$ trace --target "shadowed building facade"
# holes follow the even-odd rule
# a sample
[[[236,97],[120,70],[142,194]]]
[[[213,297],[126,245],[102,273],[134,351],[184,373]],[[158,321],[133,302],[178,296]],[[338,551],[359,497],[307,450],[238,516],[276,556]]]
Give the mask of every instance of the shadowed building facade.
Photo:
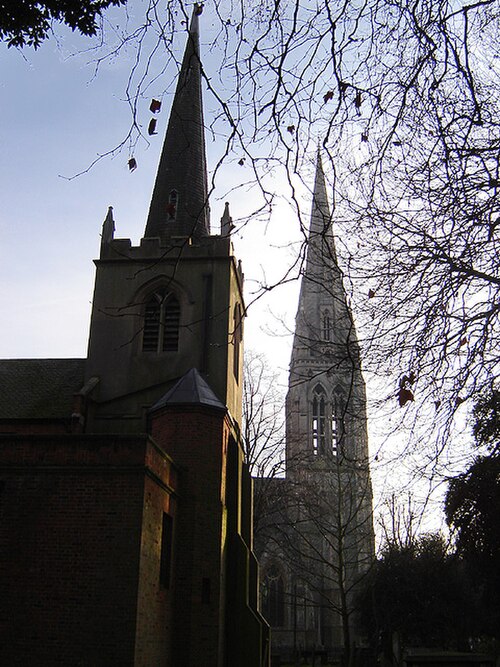
[[[372,517],[372,494],[369,469],[365,386],[361,371],[359,349],[352,317],[337,260],[321,157],[318,151],[306,261],[302,278],[289,373],[289,385],[286,400],[286,477],[256,479],[256,549],[261,566],[262,611],[272,627],[272,650],[274,655],[291,659],[314,655],[325,658],[348,653],[360,642],[355,625],[355,589],[375,556]]]
[[[257,610],[257,563],[252,551],[251,484],[239,437],[242,381],[243,276],[232,250],[227,209],[223,217],[223,235],[211,235],[208,204],[198,25],[199,8],[195,7],[159,166],[144,235],[138,247],[126,239],[115,239],[111,208],[103,225],[100,257],[97,262],[87,359],[4,360],[0,364],[0,573],[3,609],[0,618],[0,660],[1,664],[207,667],[260,666],[267,663],[267,626]]]

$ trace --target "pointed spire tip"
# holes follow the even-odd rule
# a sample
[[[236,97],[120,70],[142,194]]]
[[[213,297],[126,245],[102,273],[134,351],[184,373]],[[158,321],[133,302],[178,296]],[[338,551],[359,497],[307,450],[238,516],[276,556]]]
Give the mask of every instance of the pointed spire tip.
[[[189,28],[189,34],[199,34],[199,16],[202,14],[204,5],[201,3],[195,3],[193,7],[193,11],[191,20]]]

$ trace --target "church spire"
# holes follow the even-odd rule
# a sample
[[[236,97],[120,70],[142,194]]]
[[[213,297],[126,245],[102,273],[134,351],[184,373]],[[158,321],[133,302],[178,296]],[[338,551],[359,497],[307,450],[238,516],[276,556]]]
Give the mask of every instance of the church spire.
[[[188,236],[196,239],[210,234],[209,219],[207,175],[203,116],[201,76],[202,72],[199,44],[199,18],[203,6],[195,4],[184,55],[175,93],[151,202],[145,233],[145,237],[159,237],[164,241],[174,236]]]
[[[302,278],[290,370],[290,383],[302,382],[304,370],[308,376],[310,370],[312,374],[326,370],[332,364],[332,356],[345,356],[346,347],[352,344],[356,339],[350,309],[348,305],[341,272],[338,266],[325,178],[320,152],[318,148],[305,269]]]
[[[316,168],[315,181],[313,195],[313,205],[312,216],[321,214],[328,224],[330,218],[330,214],[326,186],[325,177],[322,162],[320,148],[318,147],[316,159]]]
[[[330,272],[333,268],[337,268],[337,260],[331,224],[331,216],[327,193],[325,176],[323,168],[320,149],[318,148],[316,160],[316,170],[312,204],[307,257],[306,274],[311,278],[317,277],[318,281],[325,277],[325,271]]]
[[[367,454],[365,387],[361,371],[359,349],[352,315],[337,259],[324,173],[318,152],[306,262],[301,284],[295,331],[290,364],[289,389],[287,396],[287,471],[292,470],[297,459],[308,464],[323,461],[322,454],[336,455],[341,449],[354,460],[366,460]]]

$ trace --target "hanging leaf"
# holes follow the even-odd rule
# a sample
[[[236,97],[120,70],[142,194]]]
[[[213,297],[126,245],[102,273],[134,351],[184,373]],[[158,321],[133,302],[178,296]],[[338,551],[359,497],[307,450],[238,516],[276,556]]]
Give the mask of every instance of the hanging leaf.
[[[324,95],[323,100],[324,98],[324,103],[326,103],[332,99],[334,95],[333,92],[334,91],[329,91]]]
[[[398,399],[400,407],[403,407],[406,403],[415,401],[414,400],[414,396],[411,390],[401,387],[399,390],[398,395]]]
[[[369,289],[368,293],[368,297],[369,299],[374,298],[376,294],[374,290],[373,289]]]
[[[238,165],[243,166],[245,161],[245,158],[241,158],[238,162]]]
[[[362,102],[362,98],[361,93],[359,90],[356,92],[355,101],[355,105],[357,109],[360,109]]]
[[[150,111],[153,113],[158,113],[161,109],[161,101],[160,101],[156,99],[152,99],[150,106]]]
[[[150,136],[153,135],[157,134],[156,129],[157,120],[154,118],[150,120],[148,128],[148,133]]]
[[[401,378],[399,382],[398,400],[400,407],[403,407],[406,403],[414,401],[414,395],[410,388],[410,387],[415,381],[416,377],[413,371],[411,371],[408,376],[404,374]]]
[[[135,158],[133,157],[128,160],[128,165],[129,169],[131,172],[135,170],[137,167],[137,163]]]
[[[287,131],[291,134],[293,134],[295,130],[295,125],[291,125],[287,127]]]

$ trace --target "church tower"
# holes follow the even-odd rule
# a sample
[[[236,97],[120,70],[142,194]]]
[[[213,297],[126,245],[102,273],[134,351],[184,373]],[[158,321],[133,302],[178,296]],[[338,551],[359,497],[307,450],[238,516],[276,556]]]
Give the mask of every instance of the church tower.
[[[320,154],[318,150],[307,253],[301,285],[289,374],[289,385],[286,401],[286,479],[258,482],[257,489],[267,488],[269,495],[264,514],[259,520],[258,553],[262,566],[262,591],[263,611],[272,627],[272,651],[282,657],[330,656],[342,651],[345,655],[359,639],[355,629],[355,590],[373,556],[372,496],[369,469],[365,386],[361,371],[359,349],[353,320],[337,259],[324,174]]]
[[[202,68],[200,60],[198,15],[202,9],[195,6],[159,165],[144,236],[139,246],[135,248],[128,239],[115,239],[112,209],[104,222],[100,257],[96,262],[96,276],[85,387],[80,418],[89,432],[144,432],[149,408],[180,378],[192,368],[198,368],[237,423],[241,419],[243,284],[241,269],[235,260],[229,233],[212,236],[210,230],[202,98]],[[222,224],[223,232],[228,232],[228,224]],[[227,204],[222,221],[228,218]]]

